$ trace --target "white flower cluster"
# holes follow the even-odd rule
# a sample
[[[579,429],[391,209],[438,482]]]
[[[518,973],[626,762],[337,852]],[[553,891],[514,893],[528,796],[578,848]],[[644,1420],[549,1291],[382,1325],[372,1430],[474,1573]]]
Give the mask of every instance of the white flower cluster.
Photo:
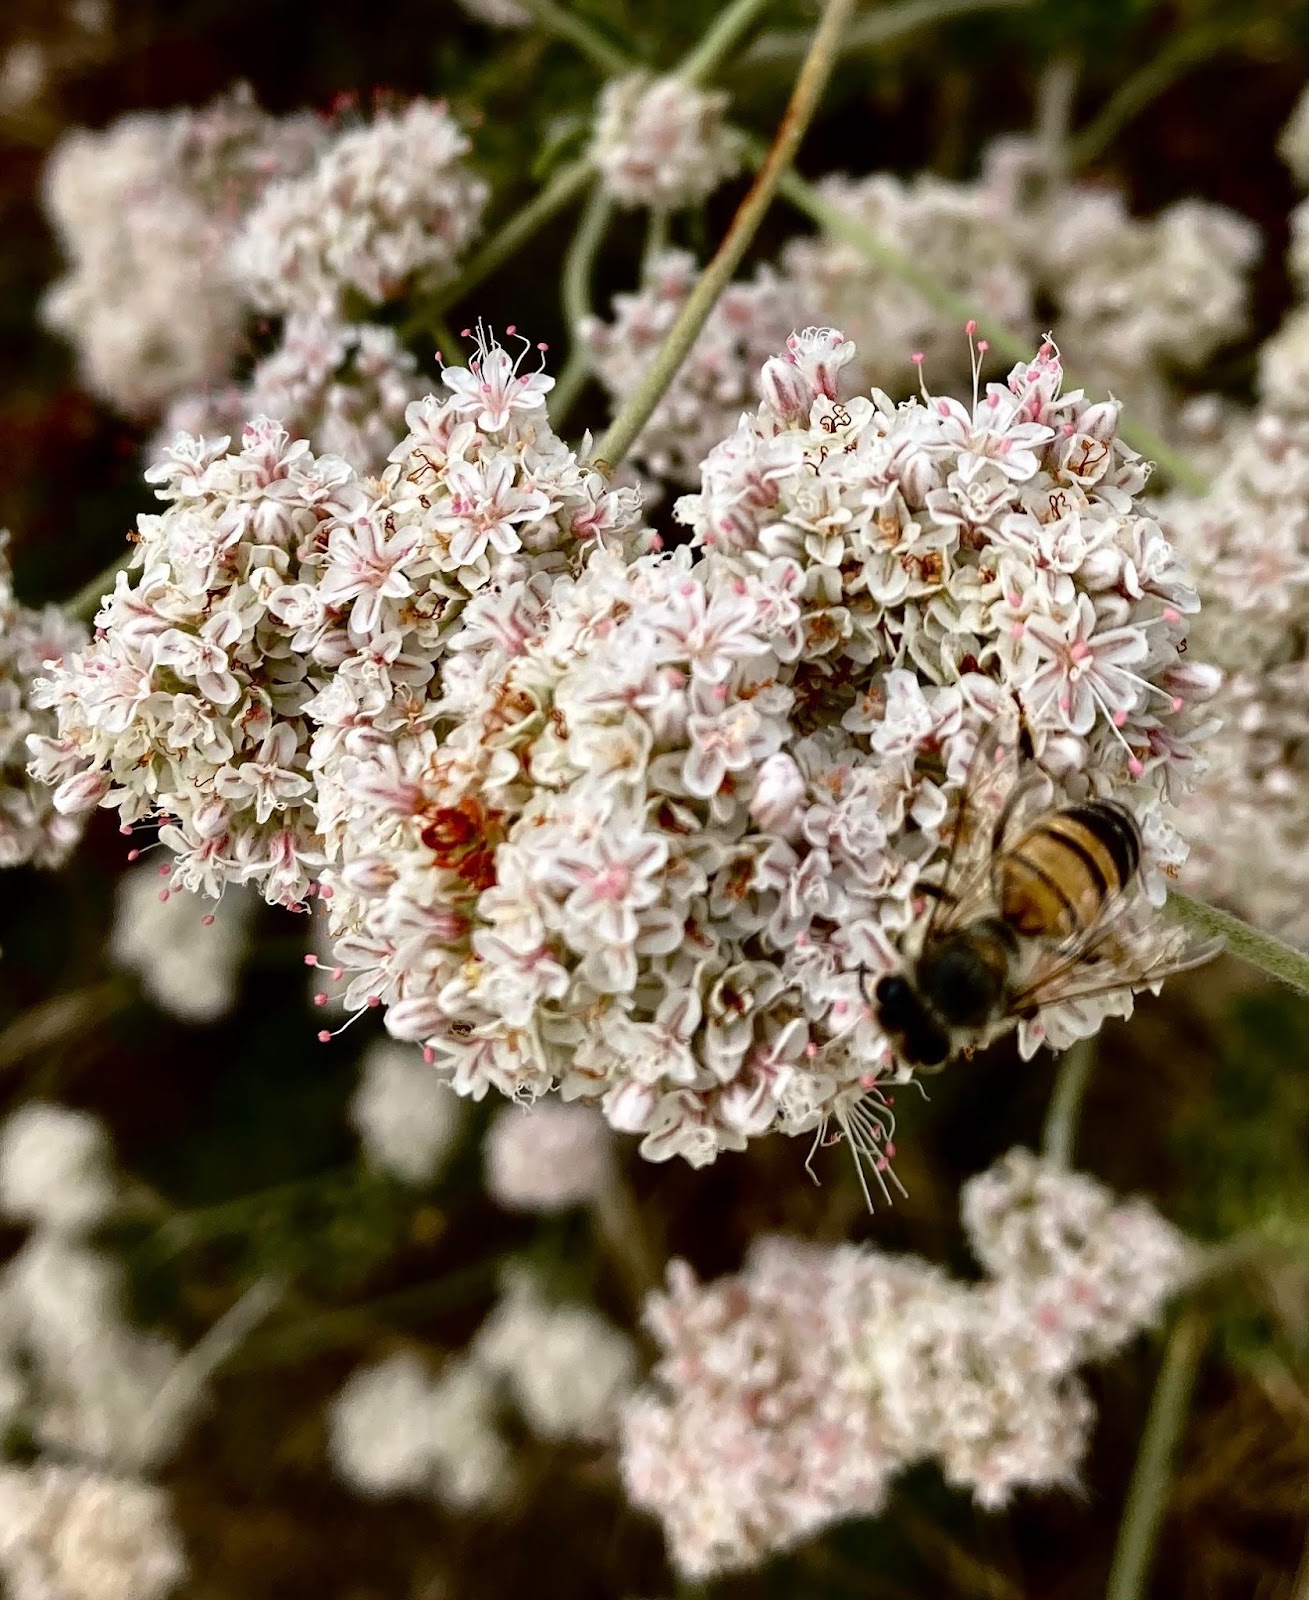
[[[166,1600],[187,1575],[187,1560],[170,1520],[167,1496],[157,1487],[64,1464],[40,1463],[32,1467],[0,1466],[0,1569],[12,1600]]]
[[[0,1126],[0,1213],[11,1220],[36,1225],[58,1234],[79,1234],[103,1221],[113,1211],[118,1193],[107,1130],[97,1117],[60,1106],[34,1102],[15,1110]]]
[[[466,648],[516,636],[518,605],[542,606],[554,576],[577,567],[594,548],[627,550],[640,531],[638,498],[632,490],[613,491],[553,433],[544,410],[552,379],[521,366],[528,342],[516,361],[479,331],[469,367],[443,369],[444,392],[413,403],[406,414],[410,432],[394,451],[370,515],[332,528],[317,597],[317,622],[305,615],[303,642],[338,662],[331,682],[307,708],[319,726],[313,749],[319,823],[329,843],[351,862],[361,846],[351,824],[356,812],[375,817],[374,788],[391,803],[398,791],[412,798],[415,792],[401,771],[427,764],[440,703],[433,669],[457,632]],[[355,943],[337,956],[347,968],[377,965],[385,949]],[[439,932],[451,919],[440,899],[429,901],[418,922]],[[349,886],[375,896],[387,886],[353,862]],[[358,925],[354,898],[333,914],[333,931]],[[461,624],[470,597],[481,595],[474,622]],[[345,624],[349,648],[332,644]],[[463,817],[450,824],[459,832],[470,825]]]
[[[979,1284],[960,1283],[925,1261],[847,1246],[831,1248],[774,1238],[756,1241],[740,1274],[701,1286],[683,1262],[673,1264],[667,1295],[651,1297],[645,1319],[662,1352],[652,1383],[629,1403],[622,1416],[622,1466],[628,1498],[663,1521],[673,1563],[690,1581],[753,1565],[845,1518],[878,1514],[897,1475],[919,1462],[936,1460],[947,1480],[989,1507],[1004,1505],[1018,1489],[1075,1485],[1095,1411],[1074,1369],[1113,1350],[1154,1321],[1191,1268],[1194,1250],[1144,1202],[1117,1203],[1099,1184],[1017,1151],[963,1193],[969,1236],[992,1275]]]
[[[547,1441],[605,1444],[615,1437],[619,1407],[635,1386],[637,1359],[632,1341],[587,1306],[549,1304],[531,1272],[517,1268],[508,1272],[500,1300],[465,1353],[448,1359],[434,1378],[419,1356],[406,1350],[355,1371],[331,1405],[328,1449],[339,1477],[365,1496],[428,1494],[454,1510],[494,1507],[511,1495],[516,1477],[512,1451],[499,1425],[506,1404],[512,1405],[535,1436]]]
[[[1192,640],[1199,652],[1224,670],[1224,686],[1212,705],[1223,726],[1207,748],[1207,771],[1179,817],[1179,827],[1192,845],[1184,884],[1191,892],[1227,905],[1259,926],[1303,945],[1309,940],[1309,408],[1309,200],[1295,212],[1307,259],[1291,263],[1301,298],[1260,356],[1260,405],[1252,414],[1229,419],[1222,436],[1222,458],[1207,495],[1173,494],[1159,505],[1159,516],[1192,568],[1204,605]]]
[[[729,97],[721,91],[703,89],[675,75],[652,78],[641,72],[610,80],[602,90],[597,109],[591,155],[607,193],[620,205],[666,212],[701,203],[741,166],[739,143],[723,120]]]
[[[677,376],[661,398],[631,452],[632,460],[658,479],[685,486],[696,484],[703,459],[735,426],[741,414],[755,404],[758,372],[803,317],[805,309],[793,285],[770,269],[762,267],[751,281],[730,284],[721,296]],[[592,314],[578,330],[595,375],[617,403],[637,387],[700,274],[691,255],[681,251],[666,251],[649,264],[640,291],[615,296],[609,323]]]
[[[1158,525],[1134,505],[1146,468],[1115,438],[1117,407],[1060,393],[1060,363],[1050,346],[974,403],[835,397],[851,347],[831,330],[809,330],[764,369],[765,404],[705,461],[702,493],[678,502],[698,548],[630,560],[599,551],[580,575],[502,581],[469,601],[447,646],[438,695],[418,704],[403,735],[371,748],[357,736],[356,701],[314,756],[325,833],[337,851],[329,910],[350,1007],[382,1002],[393,1036],[419,1041],[463,1094],[562,1095],[600,1103],[614,1128],[644,1134],[643,1154],[705,1162],[775,1128],[798,1133],[849,1111],[891,1062],[861,989],[860,969],[887,970],[913,918],[916,878],[935,858],[981,722],[1018,702],[1046,766],[1070,793],[1119,794],[1141,814],[1153,865],[1168,867],[1179,849],[1163,818],[1158,793],[1183,781],[1211,673],[1181,663],[1186,614],[1196,607]],[[1024,1048],[1092,1033],[1111,1002],[1025,1024]]]
[[[434,1181],[455,1147],[464,1123],[464,1108],[447,1083],[422,1060],[418,1050],[383,1040],[371,1047],[364,1056],[361,1083],[351,1103],[351,1116],[369,1160],[407,1184],[423,1186]]]
[[[510,1271],[499,1302],[480,1329],[471,1347],[472,1359],[501,1382],[517,1410],[535,1436],[547,1441],[605,1444],[615,1437],[620,1406],[636,1384],[637,1356],[633,1342],[598,1313],[587,1306],[548,1303],[535,1276],[527,1271]]]
[[[109,942],[109,955],[117,966],[137,973],[146,996],[162,1010],[186,1022],[206,1024],[227,1015],[235,1003],[241,968],[247,951],[253,907],[249,891],[230,886],[214,906],[185,890],[167,888],[157,869],[143,864],[122,876],[117,887],[114,923]]]
[[[346,324],[330,317],[293,314],[286,319],[277,348],[256,365],[247,381],[179,397],[169,408],[149,450],[153,461],[162,460],[179,433],[205,438],[238,437],[249,418],[266,415],[281,423],[293,437],[306,439],[316,453],[341,456],[362,473],[379,472],[405,429],[405,410],[429,385],[418,375],[416,359],[400,345],[394,330],[383,326]]]
[[[269,186],[247,219],[230,255],[235,276],[252,304],[262,310],[339,316],[348,295],[379,305],[412,288],[427,289],[451,277],[478,230],[489,189],[466,165],[470,143],[443,103],[416,99],[401,111],[381,110],[368,125],[349,128],[332,139],[309,172]]]
[[[185,1363],[171,1340],[134,1328],[125,1313],[123,1275],[117,1263],[84,1243],[84,1235],[113,1212],[119,1194],[105,1130],[94,1118],[56,1106],[30,1105],[12,1114],[0,1131],[0,1206],[6,1216],[33,1225],[27,1240],[0,1275],[0,1423],[17,1418],[44,1448],[119,1470],[138,1471],[159,1463],[174,1449],[201,1399],[208,1366]]]
[[[311,115],[275,120],[259,110],[243,86],[200,111],[131,114],[99,132],[73,130],[56,147],[45,173],[45,205],[70,265],[69,273],[51,288],[42,307],[46,322],[75,345],[84,382],[90,390],[129,414],[149,412],[183,391],[199,389],[224,378],[241,341],[245,312],[241,290],[228,265],[228,250],[241,218],[267,182],[303,171],[322,137],[322,126]]]
[[[1010,138],[990,148],[979,181],[967,185],[926,174],[907,180],[882,172],[856,179],[834,174],[818,185],[822,197],[868,229],[974,312],[1034,340],[1045,307],[1070,368],[1091,392],[1113,392],[1135,418],[1172,427],[1177,376],[1195,371],[1246,325],[1249,271],[1259,248],[1254,226],[1226,209],[1190,199],[1150,219],[1132,218],[1117,194],[1083,185],[1051,185],[1039,174],[1037,154],[1028,141]],[[957,325],[890,266],[874,266],[856,246],[826,233],[795,238],[784,247],[776,271],[731,287],[638,441],[634,456],[660,477],[686,484],[710,443],[728,433],[753,382],[759,344],[778,346],[777,318],[789,327],[817,314],[845,330],[858,348],[857,382],[898,392],[916,360],[938,388],[947,389],[968,378]],[[592,319],[583,333],[599,376],[617,402],[643,377],[650,343],[674,318],[697,276],[688,259],[676,255],[659,263],[638,294],[616,297],[609,323]]]
[[[611,1182],[615,1172],[612,1134],[596,1109],[546,1099],[528,1106],[510,1105],[496,1114],[487,1135],[484,1148],[487,1192],[500,1205],[513,1211],[555,1213],[595,1200]]]
[[[31,739],[35,773],[55,788],[56,809],[73,816],[98,806],[116,806],[126,828],[145,820],[161,822],[160,838],[177,858],[171,885],[217,896],[228,882],[255,882],[272,903],[301,903],[321,858],[309,801],[307,700],[324,680],[308,657],[309,636],[319,637],[322,608],[312,581],[324,562],[328,523],[348,530],[367,513],[367,498],[349,465],[335,457],[317,457],[266,418],[247,427],[239,451],[225,455],[226,439],[209,444],[182,439],[150,474],[169,509],[139,518],[133,564],[142,570],[135,584],[124,572],[98,614],[96,639],[41,682],[37,701],[57,713],[57,733]]]
[[[463,1510],[500,1503],[512,1487],[513,1465],[510,1450],[495,1428],[495,1381],[474,1362],[452,1358],[434,1380],[423,1361],[410,1352],[401,1352],[372,1366],[356,1369],[333,1403],[330,1418],[330,1455],[341,1480],[368,1497],[427,1492],[452,1509]]]
[[[57,810],[48,789],[28,776],[28,739],[54,733],[54,717],[34,699],[33,684],[49,662],[59,661],[85,643],[87,632],[83,625],[67,617],[57,606],[36,610],[21,605],[15,598],[7,553],[8,535],[0,531],[0,868],[32,863],[40,867],[60,866],[81,835],[81,823]]]

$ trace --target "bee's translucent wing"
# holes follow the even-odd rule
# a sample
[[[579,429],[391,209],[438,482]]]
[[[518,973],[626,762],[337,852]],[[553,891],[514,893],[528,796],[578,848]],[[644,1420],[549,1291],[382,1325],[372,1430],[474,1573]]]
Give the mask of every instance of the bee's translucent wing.
[[[1185,929],[1163,926],[1155,917],[1146,928],[1131,928],[1127,922],[1136,900],[1130,892],[1123,892],[1106,908],[1103,916],[1074,940],[1051,949],[1022,987],[1010,996],[1009,1010],[1021,1016],[1041,1008],[1127,989],[1137,990],[1154,987],[1169,976],[1205,964],[1223,950],[1222,939],[1198,939]]]
[[[939,880],[919,886],[933,901],[926,934],[927,941],[972,917],[991,896],[991,862],[1041,775],[1023,772],[1027,751],[1025,732],[1019,716],[997,717],[980,732],[957,805],[946,864]]]

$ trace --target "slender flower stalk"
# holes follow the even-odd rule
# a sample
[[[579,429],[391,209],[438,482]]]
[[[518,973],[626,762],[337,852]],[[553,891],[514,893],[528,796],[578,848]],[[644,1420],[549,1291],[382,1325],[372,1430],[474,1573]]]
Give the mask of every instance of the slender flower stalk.
[[[1043,1137],[1043,1151],[1048,1160],[1070,1168],[1078,1119],[1084,1095],[1096,1058],[1096,1039],[1092,1037],[1077,1041],[1065,1051],[1060,1059]]]
[[[629,70],[631,64],[624,52],[584,19],[552,0],[522,0],[523,7],[545,31],[574,46],[605,74],[612,75]]]
[[[1301,993],[1309,993],[1309,956],[1282,941],[1260,931],[1235,915],[1176,891],[1170,891],[1166,907],[1173,919],[1194,932],[1224,938],[1229,954],[1257,968],[1276,980]]]
[[[1033,0],[904,0],[899,4],[878,7],[873,13],[853,22],[844,37],[843,56],[868,53],[919,29],[985,10],[1018,8],[1031,4]],[[802,30],[778,30],[761,35],[740,58],[740,66],[744,71],[766,63],[793,60],[803,55],[808,43],[808,34]]]
[[[438,293],[419,306],[403,328],[405,339],[423,331],[434,331],[440,315],[517,254],[536,233],[583,192],[592,176],[592,165],[589,158],[583,157],[558,170],[547,186],[503,225],[489,242],[473,256],[461,273]]]
[[[708,81],[736,47],[760,14],[772,0],[733,0],[732,4],[725,7],[697,44],[676,69],[677,75],[690,84],[700,85]]]
[[[1249,29],[1248,17],[1236,22],[1201,24],[1172,36],[1158,53],[1122,82],[1094,118],[1070,141],[1067,153],[1070,171],[1077,171],[1094,164],[1128,124],[1192,68],[1227,49],[1236,46]]]
[[[614,203],[598,180],[594,186],[564,261],[561,282],[561,300],[570,339],[568,360],[556,383],[549,405],[553,426],[561,430],[572,407],[590,375],[590,361],[578,333],[590,310],[590,285],[595,260],[613,217]]]
[[[1201,1358],[1208,1333],[1208,1319],[1199,1310],[1187,1309],[1181,1313],[1171,1333],[1129,1489],[1105,1600],[1144,1600],[1156,1538],[1165,1508],[1172,1460],[1182,1435]]]
[[[828,0],[773,142],[719,249],[692,291],[654,360],[644,382],[630,395],[599,444],[595,465],[610,471],[620,463],[678,371],[753,238],[816,110],[839,52],[842,34],[855,0]]]

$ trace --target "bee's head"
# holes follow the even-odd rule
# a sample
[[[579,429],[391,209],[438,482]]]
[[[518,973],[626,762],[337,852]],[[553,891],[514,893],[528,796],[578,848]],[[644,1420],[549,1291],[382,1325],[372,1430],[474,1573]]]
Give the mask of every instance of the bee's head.
[[[902,974],[892,974],[879,978],[874,991],[874,1002],[879,1023],[895,1044],[898,1054],[910,1065],[927,1068],[940,1068],[950,1055],[950,1038],[927,1010],[910,980]]]

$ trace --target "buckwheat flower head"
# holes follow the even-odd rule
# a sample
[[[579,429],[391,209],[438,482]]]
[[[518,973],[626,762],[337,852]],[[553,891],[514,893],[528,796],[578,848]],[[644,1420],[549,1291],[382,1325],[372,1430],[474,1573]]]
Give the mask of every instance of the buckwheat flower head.
[[[227,249],[241,218],[270,180],[302,170],[321,135],[316,119],[300,117],[276,121],[258,110],[246,90],[238,90],[199,111],[131,114],[99,132],[73,130],[57,146],[46,169],[43,200],[71,269],[47,294],[42,315],[76,348],[84,382],[93,392],[130,414],[148,412],[178,394],[223,379],[241,340],[244,316],[243,294],[227,263]]]
[[[801,298],[786,279],[763,267],[751,281],[731,283],[717,302],[689,354],[635,442],[630,457],[655,477],[686,487],[698,481],[700,465],[713,446],[730,433],[743,410],[755,404],[759,368],[784,341],[802,313]],[[639,291],[614,297],[610,322],[589,316],[578,330],[596,375],[617,405],[636,388],[699,276],[693,257],[684,251],[666,251],[647,265]]]
[[[34,1101],[11,1113],[0,1126],[0,1211],[7,1217],[62,1233],[77,1234],[94,1227],[113,1211],[117,1189],[108,1134],[104,1124],[92,1114]]]
[[[1178,658],[1195,600],[1157,524],[1135,506],[1146,469],[1116,437],[1117,407],[1061,393],[1061,366],[1051,346],[968,406],[934,397],[897,407],[885,395],[838,397],[851,346],[831,329],[808,329],[763,370],[764,404],[705,460],[701,492],[677,503],[694,544],[667,557],[597,550],[580,572],[565,565],[489,584],[461,607],[433,687],[388,725],[346,700],[325,729],[318,802],[333,849],[329,911],[349,1007],[382,1004],[390,1033],[420,1043],[463,1095],[562,1096],[599,1104],[615,1129],[643,1134],[643,1155],[705,1162],[775,1128],[808,1133],[831,1118],[856,1130],[877,1172],[885,1171],[894,1120],[884,1102],[860,1103],[897,1067],[867,1004],[862,974],[893,967],[898,943],[926,913],[914,894],[919,873],[943,857],[945,827],[982,723],[1020,706],[1053,789],[1120,796],[1141,815],[1157,895],[1178,851],[1161,799],[1186,784],[1210,676]],[[1127,993],[1025,1023],[1023,1049],[1093,1032],[1107,1010],[1131,1007]]]
[[[404,431],[407,406],[429,387],[418,375],[416,359],[400,345],[393,328],[347,324],[331,318],[295,314],[287,317],[277,348],[255,366],[248,381],[177,398],[151,444],[151,459],[161,460],[179,433],[208,438],[238,436],[249,419],[266,415],[280,422],[293,437],[307,439],[315,452],[340,456],[362,473],[379,473]]]
[[[456,1511],[496,1504],[511,1488],[512,1464],[509,1449],[495,1428],[495,1382],[489,1375],[467,1360],[451,1359],[434,1380],[416,1356],[403,1352],[371,1367],[358,1369],[332,1405],[330,1441],[333,1463],[341,1479],[369,1497],[427,1492]]]
[[[85,643],[87,630],[56,607],[35,610],[21,605],[14,596],[7,551],[8,535],[0,531],[0,868],[31,863],[40,867],[56,867],[63,862],[81,835],[81,822],[58,812],[47,787],[28,776],[28,738],[50,735],[56,726],[53,715],[35,702],[33,684],[51,662],[56,662]]]
[[[40,683],[38,703],[56,712],[57,731],[30,741],[35,775],[55,786],[55,808],[72,816],[100,806],[117,808],[125,828],[143,821],[160,823],[160,839],[176,857],[170,886],[218,895],[226,883],[256,883],[269,902],[291,904],[302,901],[321,856],[309,805],[308,738],[303,706],[327,675],[309,656],[324,610],[313,582],[323,560],[328,523],[351,527],[367,515],[368,497],[349,465],[337,458],[316,456],[269,419],[255,419],[230,455],[226,443],[180,439],[150,475],[168,509],[139,519],[133,578],[123,572],[98,614],[96,638]]]
[[[489,188],[466,164],[470,143],[443,103],[416,99],[401,111],[380,110],[371,123],[341,131],[303,177],[271,185],[247,219],[230,252],[232,270],[251,303],[261,310],[329,315],[339,311],[347,293],[379,305],[410,289],[427,290],[453,276],[463,254],[478,232]]]
[[[988,1171],[968,1181],[961,1192],[961,1213],[973,1253],[992,1277],[1016,1293],[1045,1334],[1067,1343],[1066,1365],[1109,1354],[1141,1330],[1153,1326],[1197,1262],[1196,1248],[1144,1200],[1120,1200],[1094,1179],[1021,1149],[1013,1150]]]
[[[351,1117],[370,1160],[408,1184],[425,1185],[434,1180],[448,1159],[463,1126],[463,1108],[457,1097],[415,1048],[379,1040],[364,1055],[361,1083],[351,1103]]]
[[[185,1555],[171,1523],[167,1495],[156,1487],[130,1479],[104,1475],[73,1466],[44,1461],[28,1468],[0,1467],[0,1565],[13,1600],[157,1600],[172,1594],[188,1573]]]
[[[239,977],[249,943],[249,927],[254,908],[247,891],[230,886],[216,905],[186,890],[169,890],[154,866],[142,864],[119,879],[109,953],[116,965],[136,973],[148,998],[160,1009],[184,1021],[205,1025],[229,1014],[236,1000]]]
[[[700,88],[675,75],[653,78],[641,72],[608,81],[599,98],[591,153],[606,191],[619,205],[666,211],[699,204],[740,168],[741,154],[737,140],[723,120],[729,97],[724,92]]]
[[[484,1149],[487,1190],[495,1201],[507,1209],[532,1212],[556,1212],[592,1201],[612,1179],[614,1156],[612,1135],[595,1109],[544,1099],[530,1106],[508,1106],[497,1113],[486,1136]]]
[[[963,1201],[969,1233],[995,1277],[969,1285],[916,1258],[774,1238],[756,1240],[740,1274],[701,1286],[682,1262],[672,1264],[667,1292],[648,1298],[644,1320],[661,1353],[650,1382],[628,1402],[621,1416],[621,1468],[629,1499],[662,1520],[674,1566],[691,1580],[752,1566],[848,1517],[878,1515],[898,1473],[927,1460],[985,1507],[1002,1506],[1020,1489],[1076,1486],[1094,1410],[1073,1371],[1088,1359],[1106,1355],[1157,1318],[1164,1298],[1181,1287],[1194,1255],[1189,1246],[1146,1205],[1117,1203],[1094,1181],[1055,1171],[1024,1151],[970,1184]]]
[[[516,1407],[535,1435],[546,1440],[606,1443],[615,1435],[619,1405],[635,1384],[637,1353],[631,1340],[591,1308],[578,1305],[552,1305],[544,1298],[539,1284],[530,1272],[509,1273],[501,1299],[476,1336],[470,1351],[472,1359],[507,1385]]]

